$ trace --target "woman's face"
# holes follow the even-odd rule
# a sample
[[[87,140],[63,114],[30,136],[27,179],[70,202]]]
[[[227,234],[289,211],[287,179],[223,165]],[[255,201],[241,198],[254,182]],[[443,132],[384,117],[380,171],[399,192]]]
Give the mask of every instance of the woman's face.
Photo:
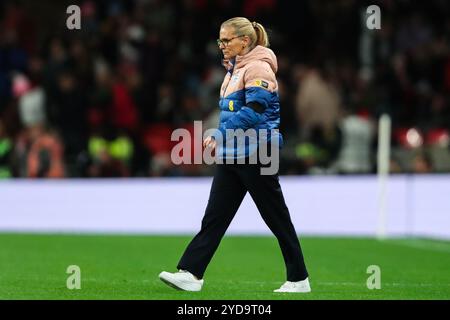
[[[220,30],[218,42],[219,47],[223,54],[225,60],[229,60],[242,53],[247,45],[249,40],[248,36],[240,36],[236,34],[234,28],[227,26],[223,26]]]

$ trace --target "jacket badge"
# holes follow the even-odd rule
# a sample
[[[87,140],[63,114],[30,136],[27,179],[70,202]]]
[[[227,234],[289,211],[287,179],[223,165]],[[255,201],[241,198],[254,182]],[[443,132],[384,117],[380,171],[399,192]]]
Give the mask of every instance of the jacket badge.
[[[232,100],[230,100],[228,106],[230,111],[233,111],[234,109],[234,101]]]
[[[267,82],[263,80],[256,80],[255,83],[258,86],[260,86],[266,89],[268,89],[269,85],[268,82]]]

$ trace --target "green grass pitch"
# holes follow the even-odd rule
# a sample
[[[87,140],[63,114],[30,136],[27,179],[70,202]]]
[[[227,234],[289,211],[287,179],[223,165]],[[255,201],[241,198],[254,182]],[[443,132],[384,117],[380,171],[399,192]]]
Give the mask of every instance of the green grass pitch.
[[[373,238],[302,237],[301,242],[310,275],[312,294],[282,294],[272,293],[285,281],[285,271],[280,249],[274,237],[246,236],[225,236],[205,275],[205,284],[201,292],[192,293],[177,291],[163,284],[158,278],[159,271],[175,271],[176,263],[192,236],[96,235],[56,235],[0,233],[0,299],[165,299],[223,299],[264,300],[287,299],[450,299],[450,242],[426,239],[396,239],[379,241]],[[66,281],[69,276],[66,272],[68,265],[78,265],[81,270],[81,290],[67,290]],[[366,270],[372,264],[381,268],[381,289],[368,290],[366,283],[369,275]]]

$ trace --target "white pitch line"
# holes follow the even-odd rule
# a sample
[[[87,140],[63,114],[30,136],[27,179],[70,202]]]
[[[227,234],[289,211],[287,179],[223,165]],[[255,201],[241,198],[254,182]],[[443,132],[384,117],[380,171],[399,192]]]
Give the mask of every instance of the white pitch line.
[[[393,244],[402,246],[431,251],[436,251],[441,252],[450,253],[450,244],[442,243],[432,242],[425,240],[413,239],[415,240],[382,240],[389,244]]]
[[[384,283],[383,281],[382,286],[403,287],[450,287],[450,283],[443,283],[439,284],[435,283],[413,283],[415,284],[409,283]],[[312,285],[317,286],[356,286],[360,286],[366,288],[366,282],[320,282],[310,281]],[[278,282],[270,281],[264,281],[266,282],[260,281],[228,281],[219,281],[224,282],[237,284],[268,285],[273,285],[282,283],[282,281],[276,281]]]

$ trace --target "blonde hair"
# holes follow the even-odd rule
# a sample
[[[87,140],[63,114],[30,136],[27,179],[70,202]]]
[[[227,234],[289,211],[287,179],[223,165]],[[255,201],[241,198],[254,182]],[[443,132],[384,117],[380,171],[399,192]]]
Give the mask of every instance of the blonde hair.
[[[250,22],[247,18],[243,17],[234,17],[222,23],[221,27],[228,26],[234,28],[236,35],[243,36],[248,36],[251,41],[250,48],[252,49],[258,45],[264,46],[265,47],[269,47],[269,41],[267,33],[264,27],[260,23],[254,22]]]

